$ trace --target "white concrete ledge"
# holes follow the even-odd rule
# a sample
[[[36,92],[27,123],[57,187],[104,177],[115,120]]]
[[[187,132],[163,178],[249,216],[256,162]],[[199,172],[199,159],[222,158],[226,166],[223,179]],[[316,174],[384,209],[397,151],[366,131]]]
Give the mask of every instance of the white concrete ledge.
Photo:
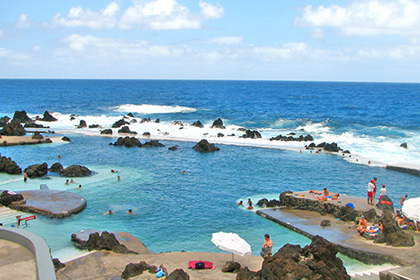
[[[36,235],[29,232],[25,230],[16,228],[0,227],[0,239],[3,239],[20,244],[28,249],[33,253],[36,263],[37,272],[38,280],[56,280],[55,269],[51,258],[50,249],[45,240]]]

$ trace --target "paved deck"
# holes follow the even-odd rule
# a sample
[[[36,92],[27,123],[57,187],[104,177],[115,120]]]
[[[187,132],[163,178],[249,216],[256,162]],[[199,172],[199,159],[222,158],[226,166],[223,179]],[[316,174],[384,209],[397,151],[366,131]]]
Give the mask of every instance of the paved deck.
[[[13,242],[1,239],[0,240],[0,279],[26,279],[28,280],[37,279],[37,273],[35,259],[33,254],[28,249],[23,246]]]

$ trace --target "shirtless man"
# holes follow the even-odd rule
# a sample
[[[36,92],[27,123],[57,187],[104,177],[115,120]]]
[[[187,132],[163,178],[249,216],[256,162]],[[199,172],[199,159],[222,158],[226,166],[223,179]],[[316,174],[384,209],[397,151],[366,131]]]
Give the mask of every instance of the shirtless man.
[[[367,221],[364,216],[361,216],[361,219],[358,225],[357,229],[358,235],[361,235],[366,232],[367,226]]]

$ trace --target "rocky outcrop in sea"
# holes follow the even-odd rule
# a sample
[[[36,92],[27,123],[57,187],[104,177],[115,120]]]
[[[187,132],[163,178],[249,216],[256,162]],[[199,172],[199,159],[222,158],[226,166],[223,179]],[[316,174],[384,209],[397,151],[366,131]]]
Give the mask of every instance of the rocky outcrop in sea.
[[[91,173],[91,171],[86,167],[79,165],[72,165],[60,171],[59,172],[60,175],[64,177],[85,177],[90,175]]]
[[[290,135],[288,136],[284,136],[280,134],[281,135],[279,135],[275,137],[270,138],[270,141],[275,141],[273,140],[282,141],[292,141],[305,142],[312,141],[314,140],[312,136],[308,134],[308,135],[305,136],[301,135],[298,137],[294,137]]]
[[[21,168],[17,165],[17,163],[10,158],[3,156],[1,156],[0,161],[0,172],[2,172],[13,175],[20,175],[22,172]]]
[[[24,136],[26,133],[26,131],[21,124],[21,123],[14,119],[8,123],[4,126],[2,130],[0,130],[0,135],[9,136]]]
[[[37,164],[29,166],[23,171],[29,176],[27,177],[32,179],[35,178],[42,177],[46,175],[48,171],[48,167],[47,163],[43,163],[41,164]]]
[[[111,251],[122,254],[138,254],[138,253],[130,250],[124,245],[119,242],[113,233],[109,233],[106,231],[100,232],[94,232],[90,234],[88,240],[80,239],[77,233],[71,235],[71,240],[78,249],[85,250],[90,250],[88,251],[97,250],[106,250]]]
[[[201,141],[194,146],[193,145],[193,149],[197,151],[202,153],[206,153],[218,151],[221,149],[217,147],[216,148],[215,144],[210,144],[207,140],[203,139]]]
[[[58,120],[52,116],[48,111],[45,111],[42,118],[41,118],[37,116],[36,119],[37,120],[47,122],[54,122]]]

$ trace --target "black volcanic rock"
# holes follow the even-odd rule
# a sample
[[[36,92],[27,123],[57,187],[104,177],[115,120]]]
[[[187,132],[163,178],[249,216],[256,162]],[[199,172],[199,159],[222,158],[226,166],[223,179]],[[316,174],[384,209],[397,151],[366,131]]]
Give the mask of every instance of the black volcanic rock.
[[[86,128],[87,126],[87,125],[86,121],[82,120],[80,120],[79,125],[76,127],[80,129],[81,128]]]
[[[13,119],[13,120],[4,126],[2,130],[0,130],[0,135],[11,136],[24,136],[26,133],[26,131],[21,124],[21,123]]]
[[[41,132],[34,132],[32,136],[31,137],[32,139],[36,139],[41,140],[44,138],[40,133]]]
[[[130,130],[128,126],[123,126],[122,128],[118,130],[118,133],[124,133],[136,135],[137,133],[138,132],[130,131]]]
[[[112,145],[117,146],[134,147],[134,146],[141,147],[142,147],[142,145],[140,141],[137,138],[133,137],[125,136],[127,137],[119,137],[115,143]]]
[[[50,169],[51,172],[56,172],[58,173],[64,169],[61,163],[56,162],[56,163],[53,164]]]
[[[122,119],[120,120],[119,120],[112,125],[112,128],[118,128],[124,125],[130,124],[128,122],[123,119]]]
[[[148,148],[151,147],[165,147],[165,145],[164,145],[159,142],[157,141],[159,140],[150,140],[152,141],[145,142],[142,147]]]
[[[205,126],[199,121],[196,122],[194,122],[191,126],[202,128]]]
[[[202,153],[206,153],[218,151],[221,149],[217,147],[213,144],[210,144],[207,140],[203,139],[193,147],[193,149]]]
[[[70,138],[66,136],[64,136],[60,139],[63,141],[67,142],[71,142]]]
[[[99,134],[104,135],[112,135],[113,133],[112,129],[106,129],[99,132],[101,133]]]
[[[117,239],[113,233],[109,233],[106,231],[101,232],[103,233],[95,232],[90,234],[88,240],[86,241],[79,239],[77,234],[72,234],[71,239],[76,247],[83,250],[90,250],[88,251],[97,250],[107,250],[122,254],[128,254],[130,253],[137,254],[137,253],[126,248],[126,246],[120,243]]]
[[[90,175],[91,173],[91,171],[86,167],[79,165],[72,165],[60,171],[59,172],[60,175],[64,177],[85,177]]]
[[[27,174],[28,178],[33,178],[42,177],[46,175],[48,171],[48,167],[47,163],[41,163],[43,164],[38,164],[32,165],[26,168],[24,171]]]
[[[127,265],[121,275],[122,280],[123,279],[127,279],[140,275],[144,272],[148,272],[149,273],[154,274],[157,269],[157,267],[153,265],[150,265],[143,261],[142,261],[138,263],[131,263]]]
[[[4,127],[11,118],[7,116],[3,116],[5,117],[1,117],[0,120],[0,127]]]
[[[218,118],[218,119],[214,121],[212,127],[210,128],[214,128],[225,129],[225,127],[222,120],[220,119],[222,118]]]
[[[23,201],[24,199],[25,198],[21,195],[23,194],[19,194],[9,191],[6,190],[2,192],[0,198],[0,204],[5,206],[9,206],[12,203],[16,201]]]
[[[189,280],[190,278],[188,274],[182,269],[176,269],[170,273],[166,279],[167,280]]]
[[[405,143],[403,143],[399,146],[403,148],[406,149],[408,148],[408,147],[407,143],[403,142]]]
[[[308,134],[308,135],[305,136],[301,135],[299,137],[287,136],[282,136],[281,134],[279,135],[271,138],[270,141],[276,140],[281,141],[296,141],[300,142],[305,141],[303,142],[312,141],[314,140],[312,136]],[[295,135],[290,133],[289,135]]]
[[[20,123],[31,123],[35,121],[28,117],[26,111],[15,111],[13,118],[13,120],[14,120]]]
[[[245,134],[239,137],[242,138],[252,138],[250,139],[262,138],[261,134],[257,131],[256,130],[252,131],[250,130],[246,130]]]
[[[320,279],[348,280],[352,279],[347,273],[342,261],[336,255],[338,251],[336,246],[319,236],[315,236],[310,245],[301,248],[300,245],[296,245],[286,244],[276,253],[271,257],[267,257],[264,261],[261,270],[255,273],[250,272],[249,269],[241,269],[237,276],[236,280],[246,280],[251,279],[255,280],[272,279]]]
[[[46,127],[41,124],[38,124],[34,122],[32,123],[26,123],[24,124],[24,128],[49,128],[48,126]]]
[[[45,111],[43,115],[43,118],[37,118],[37,120],[42,121],[49,122],[53,122],[58,120],[52,116],[48,111]]]
[[[0,172],[3,172],[14,175],[18,175],[22,173],[22,172],[21,168],[17,165],[15,161],[11,160],[11,158],[8,158],[4,156],[3,155],[0,159]]]
[[[383,195],[376,205],[377,208],[381,210],[387,210],[393,212],[394,212],[394,206],[392,201],[387,195]]]

